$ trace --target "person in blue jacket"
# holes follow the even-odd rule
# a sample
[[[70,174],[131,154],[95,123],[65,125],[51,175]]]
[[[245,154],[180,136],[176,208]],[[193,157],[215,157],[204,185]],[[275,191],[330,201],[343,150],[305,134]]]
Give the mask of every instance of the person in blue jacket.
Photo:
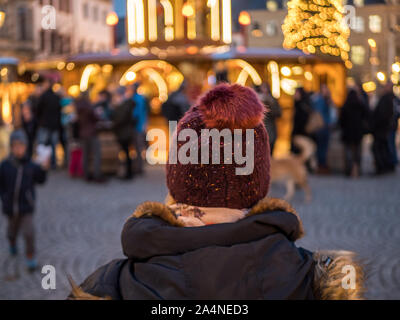
[[[146,134],[148,119],[148,103],[147,98],[137,92],[140,85],[140,83],[136,83],[132,86],[133,94],[132,98],[135,104],[135,107],[132,115],[135,123],[134,134],[134,146],[137,152],[137,155],[135,161],[135,174],[142,174],[144,169],[144,163],[143,159],[142,154],[146,147],[145,143],[146,139]]]

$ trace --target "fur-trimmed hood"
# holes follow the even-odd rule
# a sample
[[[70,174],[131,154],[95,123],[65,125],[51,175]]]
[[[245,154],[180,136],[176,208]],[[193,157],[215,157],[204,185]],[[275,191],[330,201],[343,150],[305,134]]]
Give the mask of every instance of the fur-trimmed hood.
[[[117,263],[118,267],[112,268],[112,263],[100,268],[85,281],[80,288],[73,283],[73,298],[78,299],[87,299],[107,296],[114,299],[290,299],[361,299],[363,290],[362,284],[363,278],[362,270],[351,253],[335,251],[313,253],[301,248],[294,247],[294,242],[304,235],[303,225],[299,216],[290,204],[280,199],[267,198],[263,199],[250,209],[246,218],[237,222],[201,227],[185,228],[168,205],[175,203],[171,197],[167,197],[166,204],[154,202],[146,202],[138,206],[126,223],[121,236],[123,251],[128,258],[124,263]],[[353,266],[356,273],[356,288],[347,285],[344,279],[348,265]],[[110,291],[110,282],[121,288]],[[105,274],[114,276],[114,280],[105,280]]]

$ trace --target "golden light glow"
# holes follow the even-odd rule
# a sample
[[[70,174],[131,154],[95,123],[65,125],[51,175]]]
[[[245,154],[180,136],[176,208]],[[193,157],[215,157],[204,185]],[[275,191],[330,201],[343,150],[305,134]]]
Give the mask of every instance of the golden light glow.
[[[59,62],[57,65],[57,69],[60,70],[60,71],[64,69],[66,65],[65,62]]]
[[[286,78],[281,80],[281,87],[284,92],[289,95],[294,95],[296,88],[298,85],[296,81],[294,80]]]
[[[313,78],[313,76],[311,72],[310,71],[306,71],[304,74],[305,79],[309,81],[311,81]]]
[[[246,11],[241,11],[239,15],[239,23],[244,26],[247,26],[251,24],[251,19],[250,14]]]
[[[100,66],[95,64],[90,64],[86,66],[82,74],[80,85],[80,91],[83,92],[87,91],[89,84],[90,77],[94,72],[99,70],[100,68]]]
[[[0,74],[1,77],[6,77],[8,73],[8,69],[5,67],[1,69]]]
[[[187,18],[187,37],[192,40],[196,38],[197,34],[196,27],[196,15],[195,10],[191,16]],[[193,0],[188,0],[189,3],[192,7],[193,9],[195,6],[195,1]]]
[[[211,38],[216,41],[220,39],[220,25],[219,18],[220,20],[219,4],[219,0],[213,0],[209,2],[211,10]]]
[[[186,36],[185,35],[184,17],[178,9],[176,10],[175,11],[175,38],[178,39],[182,39]],[[182,8],[183,4],[183,0],[174,0],[175,8]]]
[[[145,35],[144,33],[145,29],[144,20],[144,8],[142,0],[127,0],[127,14],[128,26],[127,24],[128,42],[131,44],[139,43],[143,43],[145,39]]]
[[[190,17],[194,15],[195,12],[194,9],[191,4],[186,2],[183,6],[182,9],[182,15],[186,17]]]
[[[363,83],[362,86],[363,90],[367,92],[372,92],[376,90],[376,84],[372,81],[368,81],[370,82]]]
[[[69,96],[76,98],[79,96],[80,92],[80,87],[77,85],[73,85],[69,87],[67,91]]]
[[[3,121],[7,124],[11,124],[12,122],[12,116],[11,107],[8,90],[5,90],[2,97],[2,113]]]
[[[400,63],[396,63],[392,64],[392,71],[396,73],[400,73]]]
[[[161,102],[165,102],[168,98],[168,88],[166,83],[162,76],[155,70],[151,68],[148,68],[143,70],[143,71],[149,78],[151,80],[155,83],[158,89],[159,93],[159,99]]]
[[[247,62],[241,59],[232,59],[234,60],[229,60],[229,63],[234,66],[236,66],[242,69],[236,81],[236,82],[244,86],[246,82],[249,75],[255,85],[260,85],[262,84],[262,80],[260,76],[253,66]]]
[[[187,48],[186,51],[188,54],[193,55],[198,53],[199,52],[199,48],[196,46],[191,46]]]
[[[136,78],[137,76],[135,72],[131,71],[127,73],[125,77],[128,82],[133,82]]]
[[[280,98],[280,81],[279,68],[278,63],[274,61],[270,61],[267,66],[269,71],[271,75],[271,92],[273,97],[277,99]]]
[[[380,72],[377,73],[376,76],[379,81],[384,82],[386,78],[385,74],[384,73],[380,71]]]
[[[4,24],[6,15],[4,11],[0,11],[0,29]]]
[[[110,26],[116,26],[118,24],[119,20],[118,16],[115,12],[111,12],[107,15],[106,20],[106,24]]]
[[[292,49],[297,48],[306,53],[314,53],[319,52],[339,57],[344,61],[348,60],[348,53],[350,49],[348,42],[350,31],[349,27],[343,21],[343,6],[341,0],[290,0],[287,4],[288,8],[288,12],[283,24],[282,29],[284,36],[283,48],[288,49]]]
[[[231,0],[222,0],[222,5],[223,11],[222,16],[223,32],[222,36],[224,43],[228,44],[232,42],[232,32],[231,11]]]
[[[369,37],[368,42],[369,46],[372,48],[376,48],[376,41],[374,39],[370,38]]]
[[[281,68],[281,74],[288,77],[289,76],[290,76],[292,72],[290,68],[286,66],[285,66]]]
[[[75,68],[75,64],[73,62],[69,62],[71,63],[68,63],[66,67],[67,71],[71,71]]]
[[[173,9],[172,5],[169,0],[161,0],[160,2],[164,10],[164,18],[165,26],[164,33],[165,39],[166,41],[170,41],[174,40],[174,22]]]
[[[148,26],[149,40],[152,41],[156,41],[158,36],[157,33],[157,1],[155,0],[148,0]]]

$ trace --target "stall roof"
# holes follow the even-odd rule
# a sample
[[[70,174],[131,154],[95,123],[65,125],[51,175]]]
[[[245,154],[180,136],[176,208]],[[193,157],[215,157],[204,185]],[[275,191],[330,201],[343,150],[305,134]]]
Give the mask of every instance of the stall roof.
[[[304,58],[308,60],[315,60],[332,61],[332,57],[322,57],[314,55],[307,55],[301,51],[296,49],[292,50],[286,50],[282,48],[268,48],[251,47],[243,49],[231,48],[229,51],[222,53],[204,54],[188,55],[183,58],[192,59],[194,58],[199,59],[209,59],[213,60],[228,59],[277,59],[292,60],[300,58]],[[68,62],[81,63],[118,63],[131,62],[140,60],[159,59],[158,57],[152,54],[148,54],[144,56],[135,56],[125,49],[124,51],[119,51],[115,53],[106,52],[102,53],[86,53],[70,56],[67,60]],[[182,56],[177,56],[169,55],[167,59],[172,60],[182,59]]]

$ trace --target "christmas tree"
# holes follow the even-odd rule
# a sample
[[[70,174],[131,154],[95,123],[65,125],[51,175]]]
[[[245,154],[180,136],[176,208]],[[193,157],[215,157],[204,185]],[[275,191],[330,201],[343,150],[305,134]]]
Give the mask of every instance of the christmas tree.
[[[340,57],[346,62],[349,58],[348,54],[350,47],[347,40],[350,34],[350,29],[346,24],[343,15],[344,10],[341,0],[290,0],[288,3],[288,13],[282,26],[284,37],[283,47],[287,49],[292,49],[297,48],[306,53],[322,53]]]

